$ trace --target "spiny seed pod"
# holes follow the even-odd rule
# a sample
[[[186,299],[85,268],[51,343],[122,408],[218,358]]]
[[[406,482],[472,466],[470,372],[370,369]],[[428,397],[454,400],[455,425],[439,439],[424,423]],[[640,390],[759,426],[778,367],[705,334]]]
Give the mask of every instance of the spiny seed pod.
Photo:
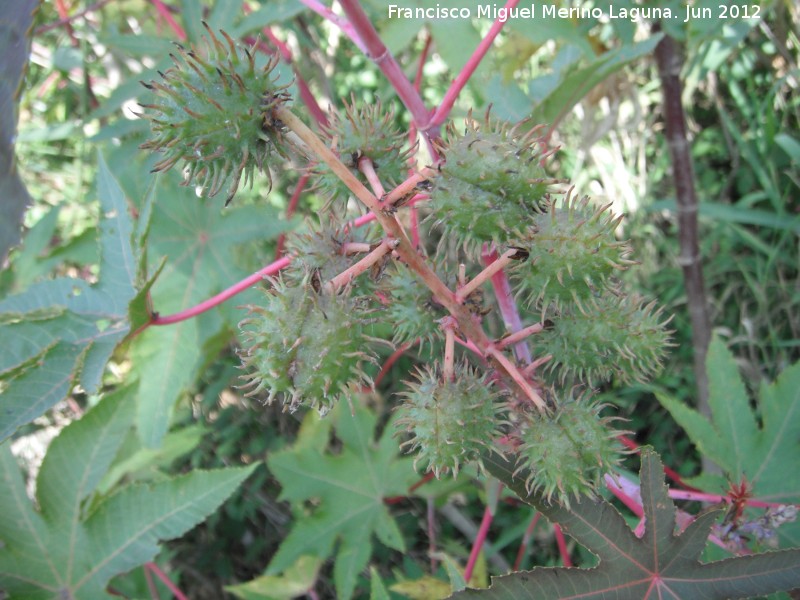
[[[536,136],[537,127],[525,133],[520,130],[524,122],[511,126],[504,122],[491,119],[487,111],[483,124],[477,124],[469,117],[463,135],[459,134],[452,125],[448,128],[448,141],[441,148],[447,160],[434,182],[430,195],[431,220],[445,231],[445,238],[453,236],[472,251],[485,242],[505,243],[522,235],[529,223],[531,213],[538,210],[548,187],[554,180],[547,178],[542,164],[547,155],[545,142]]]
[[[583,397],[576,400],[571,399],[558,406],[554,415],[530,414],[518,435],[521,442],[518,450],[516,474],[529,469],[526,481],[528,493],[541,492],[549,502],[554,497],[569,507],[570,497],[580,500],[582,496],[593,495],[604,474],[608,473],[621,459],[623,453],[617,437],[621,432],[613,430],[610,425],[616,418],[599,416],[605,405],[593,403],[589,398]]]
[[[341,273],[354,264],[363,254],[356,253],[350,254],[346,253],[347,244],[360,243],[369,244],[369,228],[338,227],[333,222],[325,226],[310,224],[307,233],[291,233],[287,238],[287,252],[293,258],[288,268],[283,271],[283,278],[287,281],[299,283],[313,273],[319,282],[323,284]],[[376,287],[375,277],[365,274],[355,279],[351,287],[353,295],[360,296],[372,295]]]
[[[281,125],[270,116],[274,108],[288,101],[286,86],[277,86],[272,75],[278,60],[272,60],[262,67],[257,67],[254,54],[246,48],[239,49],[226,32],[220,32],[226,43],[221,42],[204,22],[210,38],[203,38],[206,52],[177,45],[177,55],[169,54],[175,65],[161,74],[162,82],[141,83],[158,96],[156,102],[141,106],[149,111],[143,116],[150,120],[154,137],[140,147],[164,154],[163,158],[154,166],[154,171],[165,171],[181,161],[186,163],[185,185],[196,184],[209,196],[214,196],[227,185],[226,205],[234,196],[242,179],[252,186],[254,171],[269,174],[267,161],[274,149],[283,155]]]
[[[501,414],[505,407],[497,401],[497,392],[492,390],[486,376],[480,376],[466,364],[456,366],[454,380],[444,381],[438,367],[421,369],[416,375],[418,381],[408,383],[409,389],[403,393],[406,402],[397,409],[401,416],[396,422],[398,428],[403,428],[414,437],[401,445],[410,447],[410,451],[417,451],[415,466],[419,461],[438,478],[444,472],[451,470],[456,476],[461,465],[466,462],[477,459],[484,450],[493,448],[493,443],[500,434],[499,428],[502,423]]]
[[[279,279],[273,281],[274,288],[266,292],[264,306],[250,306],[250,316],[239,323],[243,333],[243,347],[240,353],[244,368],[248,370],[246,387],[252,388],[247,395],[253,395],[264,391],[268,393],[267,402],[272,402],[279,393],[283,393],[283,401],[292,410],[305,403],[325,414],[342,395],[370,381],[360,367],[364,361],[374,362],[374,355],[365,350],[369,341],[363,332],[367,323],[360,300],[345,294],[317,293],[308,282],[290,287]]]
[[[615,270],[624,270],[633,262],[626,259],[631,251],[629,243],[616,240],[615,230],[622,217],[614,217],[607,208],[592,208],[587,197],[578,200],[569,193],[564,201],[563,207],[558,207],[552,199],[543,211],[535,216],[526,235],[513,243],[528,259],[516,262],[511,271],[512,277],[519,285],[530,306],[539,302],[543,308],[551,302],[561,307],[566,302],[579,304],[607,286]]]
[[[398,345],[419,339],[432,345],[434,339],[441,337],[441,329],[438,321],[447,313],[435,302],[431,292],[405,264],[398,263],[388,279],[386,287],[390,300],[384,313],[387,321],[392,324],[394,332],[393,342]]]
[[[634,380],[642,382],[657,374],[661,367],[661,362],[670,344],[670,334],[661,309],[656,309],[655,302],[644,305],[638,297],[631,297],[608,291],[598,297],[594,297],[577,307],[572,307],[553,319],[553,324],[535,337],[538,351],[544,355],[550,354],[554,358],[546,367],[552,371],[559,371],[562,383],[568,375],[574,375],[593,386],[597,382],[617,377],[623,382]]]
[[[368,181],[360,171],[358,163],[361,158],[371,159],[375,170],[385,187],[393,186],[405,179],[409,168],[408,161],[413,149],[407,147],[405,133],[394,125],[394,112],[383,107],[380,101],[363,106],[359,111],[355,107],[355,97],[351,97],[351,104],[344,103],[344,114],[335,111],[331,113],[328,127],[324,132],[334,152],[338,154],[341,160],[361,182],[368,186]],[[313,166],[312,171],[316,176],[316,187],[321,193],[332,201],[338,198],[348,198],[350,194],[349,190],[324,162]]]

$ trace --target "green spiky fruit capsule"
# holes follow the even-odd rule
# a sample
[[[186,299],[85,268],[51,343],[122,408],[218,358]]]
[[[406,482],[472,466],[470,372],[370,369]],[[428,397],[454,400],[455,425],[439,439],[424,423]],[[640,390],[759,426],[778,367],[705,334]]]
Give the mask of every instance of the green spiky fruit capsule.
[[[632,261],[626,260],[631,251],[628,242],[616,241],[615,230],[622,216],[615,218],[606,207],[594,209],[586,196],[580,200],[569,194],[561,207],[551,200],[542,212],[536,215],[524,237],[513,243],[527,256],[527,260],[518,261],[511,270],[512,278],[518,283],[529,306],[538,303],[544,307],[551,302],[559,306],[565,303],[581,303],[610,284],[614,270],[624,270]]]
[[[535,136],[536,128],[526,133],[520,131],[524,122],[513,126],[501,121],[491,119],[487,113],[483,123],[479,124],[468,118],[464,134],[457,133],[452,124],[448,130],[448,139],[442,150],[446,160],[439,177],[434,180],[430,196],[431,220],[445,231],[445,237],[454,237],[470,249],[475,249],[485,242],[505,243],[524,234],[533,213],[537,211],[552,180],[547,178],[542,163],[546,154],[544,142]]]
[[[568,375],[574,375],[591,385],[615,377],[626,383],[634,380],[642,382],[657,374],[661,367],[661,362],[670,344],[670,334],[661,309],[656,309],[654,301],[646,305],[637,297],[630,297],[616,293],[607,292],[583,303],[581,307],[573,307],[554,319],[552,325],[536,336],[537,350],[543,355],[551,354],[553,359],[546,368],[559,373],[562,383]]]
[[[393,340],[395,344],[411,343],[418,339],[430,346],[434,339],[441,337],[441,328],[438,321],[447,313],[434,300],[431,292],[408,267],[403,264],[398,264],[387,280],[385,287],[389,295],[389,301],[384,313],[387,321],[392,324],[394,335]]]
[[[267,402],[272,402],[278,394],[283,394],[283,400],[292,411],[302,403],[326,413],[341,396],[368,383],[369,379],[360,367],[366,361],[374,362],[374,357],[367,349],[368,340],[364,331],[367,324],[361,300],[346,294],[317,293],[307,282],[300,285],[288,286],[280,280],[275,280],[273,289],[266,292],[264,306],[250,306],[250,316],[241,322],[243,347],[240,353],[248,378],[249,395],[267,392]]]
[[[394,124],[394,112],[385,109],[380,101],[366,105],[357,111],[354,97],[351,104],[345,103],[344,114],[335,111],[331,113],[329,123],[324,132],[329,144],[340,159],[361,182],[368,186],[368,181],[359,169],[358,161],[362,158],[370,159],[377,174],[387,190],[405,179],[409,168],[408,159],[412,151],[406,143],[406,134]],[[316,187],[322,195],[331,200],[348,198],[351,192],[324,162],[313,166],[312,171],[315,176]]]
[[[568,505],[571,497],[580,500],[581,496],[593,495],[599,482],[621,459],[622,449],[616,437],[622,432],[613,430],[610,425],[614,418],[599,416],[604,405],[596,404],[586,397],[575,400],[568,400],[556,408],[555,415],[531,414],[519,434],[521,444],[518,450],[516,474],[524,470],[529,470],[526,481],[528,493],[541,492],[549,502],[554,498]]]
[[[400,417],[397,421],[398,428],[403,428],[413,437],[402,446],[409,446],[411,452],[416,451],[415,465],[421,463],[438,478],[443,472],[452,471],[456,476],[461,464],[477,459],[484,450],[491,448],[500,434],[501,416],[504,406],[497,402],[497,393],[491,387],[485,376],[480,376],[465,363],[456,367],[454,379],[449,381],[443,379],[437,367],[425,369],[417,373],[417,381],[408,383],[409,389],[403,393],[405,401],[398,410]]]
[[[345,253],[346,245],[352,243],[369,243],[369,228],[339,227],[332,222],[326,226],[310,225],[306,232],[294,232],[287,237],[287,250],[293,261],[283,272],[283,276],[286,281],[299,283],[311,274],[315,274],[322,285],[349,268],[362,256],[358,253],[351,254]],[[371,295],[375,291],[376,285],[374,278],[367,274],[363,274],[355,279],[350,285],[353,294],[359,296]]]
[[[273,122],[271,115],[274,108],[288,101],[284,86],[276,85],[272,73],[278,62],[273,60],[258,68],[254,54],[246,49],[240,49],[226,33],[221,32],[225,44],[204,24],[210,37],[204,39],[206,51],[177,45],[177,54],[170,54],[175,65],[162,74],[162,82],[141,83],[158,96],[155,102],[141,105],[148,110],[144,116],[150,120],[153,137],[140,147],[163,154],[153,171],[167,170],[182,160],[185,164],[185,185],[198,185],[205,194],[212,197],[227,187],[227,203],[233,198],[244,176],[244,184],[252,183],[255,170],[269,175],[267,161],[274,150],[283,154],[280,124]]]

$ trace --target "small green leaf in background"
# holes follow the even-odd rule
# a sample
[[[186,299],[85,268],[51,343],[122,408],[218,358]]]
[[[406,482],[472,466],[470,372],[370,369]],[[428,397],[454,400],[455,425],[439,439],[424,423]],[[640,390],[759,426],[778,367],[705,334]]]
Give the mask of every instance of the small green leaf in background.
[[[706,362],[709,384],[709,402],[712,412],[711,422],[692,408],[665,394],[657,394],[658,399],[685,431],[698,450],[722,468],[727,477],[735,483],[741,483],[743,476],[753,488],[754,497],[764,501],[790,504],[800,502],[800,472],[797,468],[797,458],[800,454],[800,362],[784,370],[774,383],[761,385],[757,399],[757,412],[753,410],[745,387],[733,356],[720,339],[715,337],[710,344]],[[800,522],[784,524],[777,530],[784,546],[800,546]],[[704,475],[698,482],[705,489],[727,490],[727,481]]]
[[[0,357],[0,379],[6,380],[6,387],[0,400],[0,441],[11,435],[17,428],[39,416],[68,395],[77,383],[89,394],[97,393],[105,367],[114,349],[129,331],[128,304],[136,295],[137,275],[137,248],[132,245],[132,226],[125,197],[101,155],[98,164],[97,189],[101,207],[100,230],[100,271],[98,284],[92,285],[79,278],[61,278],[35,283],[23,292],[0,300],[0,334],[5,346]]]
[[[258,465],[212,471],[197,471],[149,486],[133,484],[106,498],[93,497],[96,487],[105,474],[131,425],[134,411],[133,389],[127,386],[108,396],[79,420],[67,426],[52,443],[37,478],[38,512],[28,499],[19,468],[6,442],[0,449],[0,542],[0,588],[18,598],[102,598],[109,578],[150,561],[159,550],[158,541],[180,536],[210,515]]]
[[[286,569],[282,575],[265,575],[243,584],[225,587],[227,591],[244,600],[290,600],[304,595],[314,586],[322,560],[317,557],[307,556],[301,556],[293,565]]]
[[[28,60],[30,44],[29,34],[33,21],[33,14],[39,5],[39,0],[4,0],[2,14],[0,18],[0,266],[4,262],[10,249],[19,243],[21,227],[26,208],[30,202],[30,197],[16,169],[14,157],[14,142],[17,123],[19,92]]]
[[[412,467],[412,459],[398,457],[398,447],[390,422],[379,440],[374,441],[377,417],[365,408],[357,406],[352,416],[345,404],[340,404],[326,420],[335,419],[337,435],[343,444],[341,452],[321,454],[318,442],[305,437],[292,448],[272,455],[268,460],[268,467],[282,485],[281,499],[292,502],[300,515],[305,511],[305,503],[313,499],[316,507],[311,513],[300,516],[268,567],[267,574],[277,574],[288,568],[302,555],[309,554],[324,559],[333,554],[335,541],[339,540],[334,567],[334,576],[338,598],[345,599],[352,597],[358,576],[366,566],[372,553],[372,538],[374,534],[385,546],[404,552],[403,537],[384,503],[385,498],[405,494],[417,477]],[[327,428],[313,428],[309,426],[306,431],[316,432],[322,441],[327,440]],[[317,413],[309,413],[305,422],[319,420]]]
[[[645,533],[638,538],[615,507],[607,501],[584,499],[570,509],[557,504],[548,504],[541,495],[528,495],[525,489],[525,473],[515,474],[515,465],[496,455],[484,457],[484,463],[490,473],[502,481],[524,501],[532,505],[599,558],[599,565],[590,569],[537,567],[532,570],[494,578],[489,590],[468,590],[452,595],[458,599],[509,600],[523,598],[605,600],[609,598],[639,600],[666,598],[701,600],[740,598],[792,589],[800,582],[800,548],[732,558],[705,564],[699,561],[712,525],[722,511],[716,510],[703,513],[676,536],[675,508],[664,482],[662,462],[651,448],[643,448],[641,456],[641,493],[645,519]]]

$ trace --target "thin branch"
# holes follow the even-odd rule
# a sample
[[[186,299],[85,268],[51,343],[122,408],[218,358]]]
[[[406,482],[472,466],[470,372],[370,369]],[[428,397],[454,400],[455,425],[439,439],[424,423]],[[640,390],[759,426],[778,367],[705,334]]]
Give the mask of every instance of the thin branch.
[[[325,290],[330,293],[335,293],[343,287],[349,284],[357,277],[366,271],[373,265],[382,259],[386,254],[391,252],[398,245],[398,240],[394,239],[384,239],[376,248],[356,263],[344,271],[333,278],[325,284]]]
[[[506,24],[498,18],[493,24],[488,32],[446,92],[442,102],[428,123],[427,128],[433,136],[447,118],[461,92],[485,56],[497,36]],[[505,5],[506,9],[514,8],[520,0],[508,0]]]
[[[462,302],[471,294],[487,281],[504,268],[513,262],[513,257],[517,254],[518,250],[513,247],[496,260],[492,262],[470,281],[466,283],[456,291],[456,301]]]

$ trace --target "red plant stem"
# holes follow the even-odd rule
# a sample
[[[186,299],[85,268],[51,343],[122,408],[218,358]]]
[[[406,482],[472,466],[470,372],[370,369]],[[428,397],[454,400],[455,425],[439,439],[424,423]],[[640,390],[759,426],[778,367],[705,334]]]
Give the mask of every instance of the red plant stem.
[[[422,51],[419,57],[417,70],[413,84],[415,90],[419,93],[423,74],[424,66],[428,56],[432,41],[432,36],[428,34]],[[419,228],[419,218],[418,209],[414,206],[410,207],[409,222],[409,227],[411,234],[411,239],[415,248],[420,248],[421,244]],[[417,130],[413,121],[412,121],[409,128],[409,146],[413,148],[417,139]],[[412,172],[415,165],[415,159],[412,155],[409,160]]]
[[[572,567],[573,565],[570,555],[567,548],[565,537],[561,528],[557,523],[553,523],[553,529],[559,552],[564,567]]]
[[[669,494],[670,498],[681,500],[687,500],[701,502],[706,502],[714,504],[723,503],[732,504],[733,500],[730,496],[726,495],[711,494],[702,492],[683,490],[674,490],[670,489]],[[777,507],[786,503],[761,501],[752,499],[748,499],[744,502],[749,506],[762,508]]]
[[[664,470],[665,474],[678,485],[679,485],[685,489],[699,492],[700,490],[686,483],[678,473],[671,468],[665,465]],[[625,436],[617,436],[619,441],[628,448],[637,452],[639,451],[639,446],[631,439]]]
[[[492,282],[495,296],[502,316],[507,329],[513,333],[522,330],[522,322],[507,275],[501,270],[493,275]],[[527,342],[521,341],[514,346],[515,357],[523,364],[531,363],[532,357]],[[489,265],[498,259],[497,248],[484,246],[482,253],[482,258],[485,265]]]
[[[155,315],[147,325],[167,325],[183,321],[194,317],[218,305],[264,279],[267,276],[273,275],[290,264],[290,258],[282,258],[274,262],[228,288],[222,292],[197,305],[174,314],[165,316],[161,316]]]
[[[145,568],[153,572],[164,584],[171,592],[177,600],[189,600],[181,591],[158,566],[158,565],[152,562],[145,563]]]
[[[65,22],[65,28],[71,41],[72,46],[76,48],[80,46],[80,42],[77,38],[69,20],[69,11],[64,1],[65,0],[56,0],[55,3],[60,20]]]
[[[286,217],[288,221],[295,213],[301,195],[310,177],[310,174],[304,174],[299,179],[292,195],[286,209]],[[286,237],[286,233],[281,233],[278,238],[276,244],[276,260],[280,259],[283,254]]]
[[[425,475],[416,483],[412,485],[409,489],[409,495],[415,491],[420,487],[425,484],[429,482],[434,478],[434,473],[430,472]]]
[[[447,118],[462,90],[486,54],[505,24],[498,19],[493,24],[487,34],[478,46],[447,91],[442,101],[427,126],[432,132],[438,130]],[[505,5],[506,9],[514,8],[520,0],[508,0]]]
[[[501,349],[518,342],[533,334],[540,333],[544,328],[543,323],[537,323],[512,334],[506,336],[494,343],[496,346]]]
[[[160,16],[167,22],[179,40],[184,41],[188,38],[184,29],[175,21],[168,9],[161,0],[151,0]]]
[[[340,4],[346,15],[366,47],[368,57],[374,61],[392,85],[400,99],[412,115],[412,118],[419,130],[427,134],[430,115],[422,100],[420,95],[408,79],[392,54],[387,48],[357,0],[340,0]],[[429,142],[429,150],[434,158],[438,155]]]
[[[372,160],[366,157],[361,157],[358,162],[358,167],[361,173],[364,175],[371,187],[374,195],[379,198],[383,197],[385,195],[385,191],[381,182],[376,173]]]
[[[342,272],[325,284],[325,289],[330,293],[334,293],[350,283],[358,276],[366,271],[372,266],[397,247],[399,241],[395,239],[390,239],[386,238],[377,247],[359,261]]]
[[[157,589],[155,581],[153,579],[152,572],[146,567],[143,568],[148,591],[150,595],[153,600],[160,600],[160,596]]]
[[[379,385],[383,378],[389,373],[391,368],[394,364],[413,344],[408,342],[406,342],[396,349],[383,364],[380,371],[373,381],[373,387]]]
[[[82,10],[53,22],[37,27],[34,31],[34,35],[37,36],[57,28],[67,25],[76,20],[90,13],[98,10],[111,1],[112,0],[100,0]]]
[[[464,571],[464,578],[468,583],[471,578],[476,562],[487,536],[489,528],[493,519],[493,512],[488,503],[485,508],[482,520],[471,549],[470,555]],[[498,484],[500,488],[503,484]]]
[[[456,292],[456,300],[462,302],[479,287],[489,279],[512,262],[517,250],[513,248],[504,253],[501,257],[491,263],[486,267],[477,275],[472,280],[465,284]]]
[[[367,50],[363,42],[354,28],[347,20],[342,18],[334,13],[326,6],[317,0],[300,0],[300,2],[315,12],[341,29],[364,54],[367,54]]]
[[[628,494],[608,476],[606,478],[606,486],[611,492],[614,495],[632,512],[638,517],[643,517],[644,513],[642,504]]]
[[[522,538],[512,570],[517,571],[521,570],[522,562],[533,535],[533,532],[542,514],[537,511],[533,516]]]

